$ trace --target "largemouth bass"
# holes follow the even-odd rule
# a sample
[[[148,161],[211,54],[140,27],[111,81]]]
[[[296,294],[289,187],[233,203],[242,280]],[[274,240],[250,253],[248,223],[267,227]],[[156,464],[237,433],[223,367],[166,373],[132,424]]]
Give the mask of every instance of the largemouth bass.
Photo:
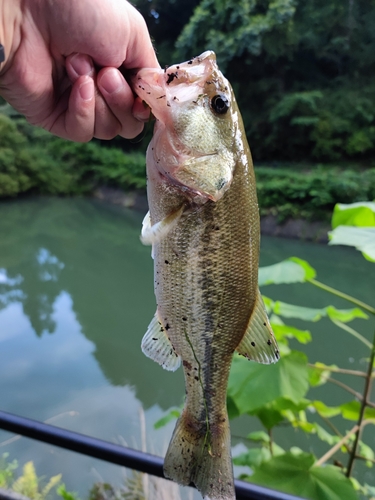
[[[149,215],[145,217],[142,233],[143,242],[153,244],[154,280],[157,310],[142,341],[143,352],[168,370],[176,370],[182,361],[186,387],[185,406],[175,428],[164,462],[164,475],[183,485],[194,483],[203,496],[219,500],[233,500],[235,496],[230,446],[230,433],[226,404],[226,390],[233,353],[238,352],[249,359],[262,363],[274,363],[279,357],[279,352],[258,287],[259,219],[253,164],[241,117],[232,88],[217,66],[215,54],[209,50],[200,56],[162,70],[144,68],[133,79],[133,86],[137,94],[149,105],[156,120],[153,138],[147,150],[147,166]]]

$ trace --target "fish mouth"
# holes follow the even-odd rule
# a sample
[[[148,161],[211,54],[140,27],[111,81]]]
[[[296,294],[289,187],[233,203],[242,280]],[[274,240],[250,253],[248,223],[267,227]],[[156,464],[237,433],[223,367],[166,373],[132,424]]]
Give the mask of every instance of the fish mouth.
[[[142,68],[137,73],[130,76],[130,80],[133,90],[151,109],[155,117],[163,121],[166,112],[165,105],[169,106],[173,102],[182,102],[194,100],[199,94],[204,92],[204,87],[206,83],[217,70],[216,59],[215,53],[211,51],[206,51],[201,55],[179,64],[175,64],[165,68],[164,70],[155,68]]]

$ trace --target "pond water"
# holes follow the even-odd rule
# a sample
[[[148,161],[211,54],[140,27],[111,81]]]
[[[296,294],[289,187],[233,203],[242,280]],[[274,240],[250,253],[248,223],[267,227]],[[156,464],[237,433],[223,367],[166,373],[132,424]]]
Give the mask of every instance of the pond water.
[[[141,245],[139,235],[143,214],[89,199],[59,199],[39,198],[0,203],[0,409],[114,442],[164,455],[175,422],[157,430],[152,426],[172,406],[178,406],[183,402],[184,389],[182,371],[170,374],[141,354],[140,341],[155,310],[152,263],[149,248]],[[317,270],[320,281],[374,304],[374,265],[365,261],[359,253],[351,249],[269,237],[262,237],[261,265],[269,265],[293,255],[308,260]],[[38,475],[49,477],[61,472],[68,490],[74,490],[85,498],[90,487],[98,481],[119,485],[124,479],[124,469],[0,430],[0,456],[6,451],[22,465],[29,460],[34,461]],[[314,341],[303,348],[311,360],[364,370],[368,348],[324,319],[311,325]],[[263,287],[263,293],[272,298],[310,307],[322,307],[330,304],[347,309],[349,304],[307,284],[297,285]],[[301,445],[319,455],[327,451],[327,446],[313,438],[308,439],[291,430],[284,429],[276,436],[280,446]],[[254,418],[240,418],[232,422],[233,443],[237,451],[241,450],[240,438],[261,427]],[[353,399],[345,391],[333,385],[324,388],[326,404],[335,405]],[[374,323],[358,319],[351,325],[371,340]],[[356,472],[362,481],[375,484],[371,470],[356,464]],[[179,494],[170,482],[163,482],[169,485],[160,497],[177,499]],[[191,489],[185,488],[181,498],[201,498]],[[312,398],[322,398],[322,388],[317,388],[308,395]],[[366,434],[367,443],[375,449],[374,432]],[[356,379],[352,385],[357,390],[362,390],[362,381]],[[349,421],[343,431],[353,426]],[[307,326],[294,320],[296,326]]]

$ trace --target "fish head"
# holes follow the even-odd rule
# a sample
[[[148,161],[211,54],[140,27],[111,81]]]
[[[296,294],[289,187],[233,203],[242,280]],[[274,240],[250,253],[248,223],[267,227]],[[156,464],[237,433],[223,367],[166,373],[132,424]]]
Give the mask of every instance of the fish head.
[[[168,181],[177,185],[187,194],[203,202],[209,199],[216,201],[220,199],[231,184],[237,157],[239,153],[238,134],[240,116],[233,91],[228,81],[218,68],[214,52],[206,51],[201,55],[185,62],[162,69],[148,68],[142,69],[134,76],[132,81],[134,90],[150,107],[153,114],[157,120],[151,149],[148,154],[158,170]]]

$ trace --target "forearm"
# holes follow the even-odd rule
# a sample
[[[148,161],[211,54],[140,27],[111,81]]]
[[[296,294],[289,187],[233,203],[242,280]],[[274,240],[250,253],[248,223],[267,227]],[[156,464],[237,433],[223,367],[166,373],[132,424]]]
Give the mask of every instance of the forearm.
[[[22,14],[21,4],[21,0],[0,0],[0,43],[3,45],[5,54],[5,61],[0,64],[0,77],[5,72],[11,61],[20,42],[20,30]]]

